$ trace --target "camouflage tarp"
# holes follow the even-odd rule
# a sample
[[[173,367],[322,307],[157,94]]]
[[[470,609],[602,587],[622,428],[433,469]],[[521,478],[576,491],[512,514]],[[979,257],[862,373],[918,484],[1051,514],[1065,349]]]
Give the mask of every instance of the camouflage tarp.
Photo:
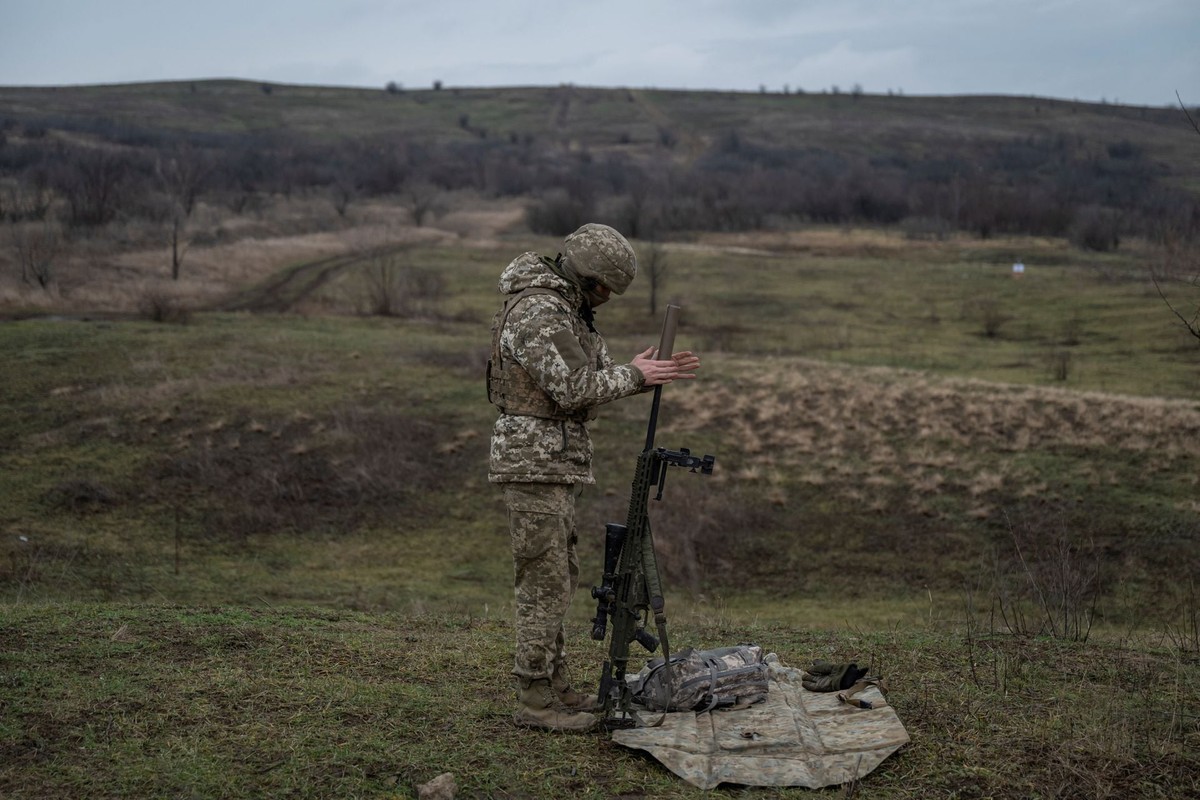
[[[816,693],[801,687],[802,671],[784,667],[773,653],[766,658],[772,672],[767,700],[737,711],[686,712],[668,713],[660,726],[615,730],[612,741],[631,748],[645,750],[690,784],[706,790],[725,782],[750,786],[797,786],[816,788],[844,784],[865,776],[910,739],[893,709],[874,686],[857,696],[875,706],[871,709],[856,708],[839,701],[836,692]],[[647,714],[649,721],[658,720],[659,714]]]

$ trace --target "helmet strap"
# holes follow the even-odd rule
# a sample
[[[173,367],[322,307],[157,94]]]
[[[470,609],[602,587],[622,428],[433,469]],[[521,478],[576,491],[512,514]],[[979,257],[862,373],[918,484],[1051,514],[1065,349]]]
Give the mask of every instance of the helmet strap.
[[[579,311],[580,316],[586,324],[589,330],[594,333],[596,332],[594,325],[594,309],[586,297],[584,301],[581,305]]]

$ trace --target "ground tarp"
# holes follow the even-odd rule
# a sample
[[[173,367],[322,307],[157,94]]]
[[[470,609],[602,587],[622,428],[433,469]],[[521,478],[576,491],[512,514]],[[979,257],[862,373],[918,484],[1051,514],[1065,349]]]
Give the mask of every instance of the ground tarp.
[[[822,693],[808,691],[801,686],[802,671],[786,667],[773,654],[766,657],[771,676],[767,700],[737,711],[679,712],[668,713],[660,726],[614,730],[612,740],[629,748],[645,750],[688,783],[706,790],[723,783],[757,786],[795,786],[818,788],[848,783],[865,776],[910,739],[901,721],[877,688],[872,686],[856,696],[872,705],[870,709],[858,708],[840,701],[836,692]],[[657,721],[659,714],[646,714],[648,721]]]

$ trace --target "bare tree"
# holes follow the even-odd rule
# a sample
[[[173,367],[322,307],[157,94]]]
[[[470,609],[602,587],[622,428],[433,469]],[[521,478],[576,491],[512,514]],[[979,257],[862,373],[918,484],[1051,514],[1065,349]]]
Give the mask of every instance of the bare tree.
[[[345,175],[338,175],[329,187],[329,196],[335,210],[340,218],[345,218],[351,202],[359,196],[359,187],[356,181]]]
[[[643,250],[642,265],[650,286],[649,305],[649,312],[651,316],[657,316],[657,311],[659,290],[662,286],[667,273],[667,252],[658,244],[651,241]]]
[[[445,283],[441,274],[415,265],[410,249],[406,247],[376,249],[364,254],[362,260],[362,273],[365,291],[366,313],[377,316],[418,317],[432,315],[445,292]]]
[[[1163,272],[1167,276],[1188,274],[1187,282],[1194,288],[1200,289],[1200,260],[1190,248],[1173,247],[1169,249]],[[1200,303],[1190,312],[1181,312],[1168,298],[1159,281],[1159,276],[1152,268],[1151,275],[1155,287],[1163,301],[1182,323],[1193,337],[1200,340]],[[1196,132],[1200,135],[1200,125],[1191,115],[1176,91],[1178,102],[1188,121]]]
[[[362,268],[366,309],[367,314],[381,316],[401,316],[403,309],[403,297],[402,274],[409,266],[407,254],[402,251],[376,252],[368,255],[363,259]]]
[[[169,224],[169,241],[171,248],[171,275],[174,280],[178,280],[184,256],[190,243],[187,237],[187,226],[212,167],[211,162],[195,149],[187,145],[182,145],[166,158],[160,158],[155,164],[155,174],[166,198]]]
[[[421,227],[427,217],[431,214],[436,215],[442,213],[442,203],[440,193],[436,187],[429,183],[422,181],[409,183],[404,192],[404,201],[417,227]]]
[[[1150,276],[1160,297],[1170,310],[1180,321],[1191,335],[1200,341],[1200,302],[1189,312],[1182,311],[1171,302],[1163,288],[1160,278],[1179,278],[1194,288],[1200,289],[1200,267],[1194,254],[1183,252],[1181,248],[1171,247],[1161,269],[1151,268]],[[1190,258],[1191,263],[1186,265],[1183,261]],[[1191,276],[1183,278],[1189,271]]]
[[[94,148],[64,149],[60,154],[60,162],[52,177],[55,187],[65,199],[68,207],[69,221],[71,225],[98,226],[106,224],[115,218],[121,206],[121,188],[129,171],[129,164],[125,156],[109,150]]]
[[[0,221],[6,217],[14,222],[25,220],[33,220],[40,221],[45,219],[52,205],[53,197],[46,182],[44,174],[38,174],[32,182],[10,188],[0,199]]]
[[[624,224],[627,234],[633,238],[653,238],[659,225],[661,214],[661,206],[660,197],[668,191],[663,186],[668,180],[660,175],[647,175],[631,182],[624,204]]]
[[[58,224],[49,219],[43,219],[39,221],[24,223],[12,222],[10,226],[10,237],[13,244],[13,248],[21,267],[21,279],[23,283],[36,283],[43,289],[48,289],[53,279],[53,266],[65,248],[64,241]]]
[[[180,273],[183,259],[190,245],[190,241],[186,237],[186,218],[176,210],[170,216],[169,241],[171,249],[171,275],[173,280],[178,280]]]

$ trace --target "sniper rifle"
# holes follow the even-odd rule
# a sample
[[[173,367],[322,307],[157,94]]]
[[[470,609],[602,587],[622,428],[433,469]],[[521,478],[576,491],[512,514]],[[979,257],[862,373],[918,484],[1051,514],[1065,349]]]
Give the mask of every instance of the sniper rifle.
[[[606,523],[603,578],[600,586],[591,588],[591,596],[598,601],[591,635],[593,640],[604,641],[610,621],[612,629],[608,657],[603,666],[599,689],[599,700],[602,704],[601,723],[607,729],[636,726],[637,722],[633,707],[633,693],[626,679],[630,644],[635,641],[650,653],[661,645],[667,672],[665,686],[667,697],[671,695],[670,657],[663,592],[656,559],[648,513],[648,501],[652,487],[657,487],[656,500],[662,500],[667,467],[682,467],[711,476],[715,460],[713,456],[696,457],[686,447],[675,451],[655,447],[654,443],[663,386],[655,386],[645,445],[638,457],[632,484],[626,523]],[[680,310],[679,306],[669,304],[656,357],[671,358]],[[652,612],[658,636],[646,629]]]

